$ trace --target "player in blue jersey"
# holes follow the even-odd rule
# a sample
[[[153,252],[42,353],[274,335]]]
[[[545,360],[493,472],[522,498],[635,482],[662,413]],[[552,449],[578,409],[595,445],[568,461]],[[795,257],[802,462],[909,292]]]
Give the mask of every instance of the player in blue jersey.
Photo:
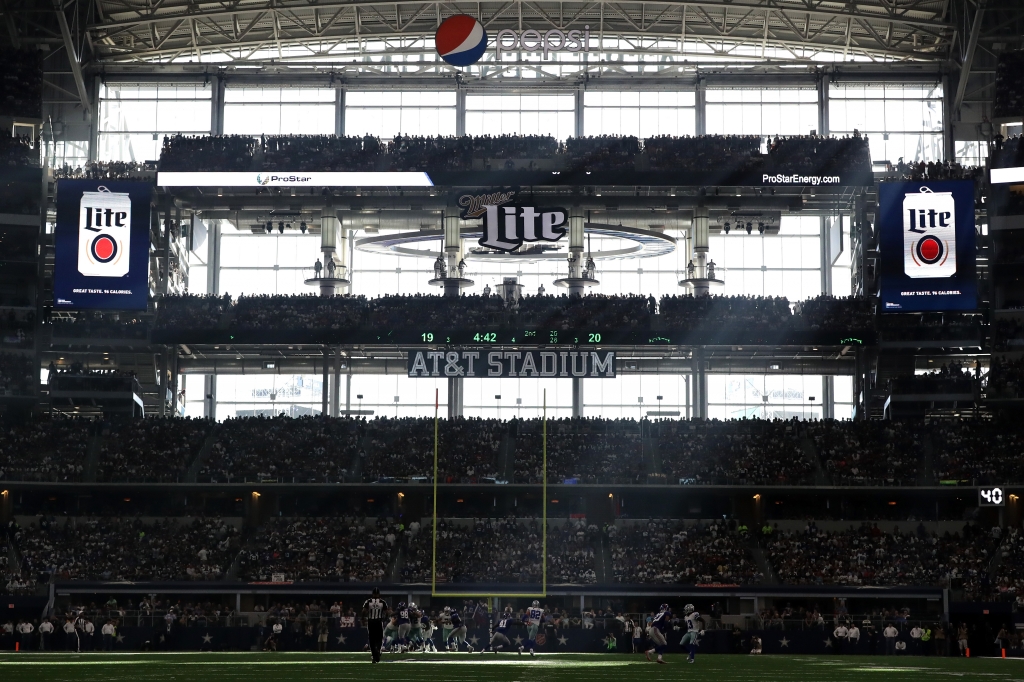
[[[511,649],[512,645],[508,637],[508,633],[515,623],[515,619],[512,611],[511,606],[507,606],[494,628],[489,644],[490,649],[497,654],[499,650],[507,649]],[[481,655],[485,652],[487,648],[481,648]],[[520,656],[522,651],[520,646]]]
[[[647,631],[648,637],[651,643],[651,647],[645,653],[647,660],[650,661],[652,653],[657,653],[656,663],[665,664],[663,657],[664,653],[667,648],[667,632],[671,625],[671,611],[668,604],[662,604],[658,613],[653,618]]]
[[[687,661],[689,663],[694,663],[696,650],[699,642],[699,638],[704,632],[702,619],[692,604],[687,604],[684,608],[684,622],[686,631],[680,643],[684,647],[688,650],[689,654]]]
[[[426,613],[422,613],[419,618],[420,626],[420,634],[422,641],[422,646],[421,650],[424,654],[428,651],[436,653],[437,651],[433,638],[435,627],[434,623]]]
[[[527,638],[519,649],[522,653],[524,646],[528,648],[531,655],[533,657],[536,638],[544,615],[544,611],[540,606],[539,601],[534,600],[524,616],[523,621],[527,628]]]
[[[397,641],[400,651],[407,650],[409,643],[409,634],[411,629],[410,612],[408,605],[404,602],[400,602],[397,607],[396,614],[396,624],[398,628]]]
[[[467,628],[457,610],[453,610],[446,607],[449,612],[452,626],[452,630],[448,646],[448,651],[458,651],[461,644],[465,644],[468,652],[472,653],[474,649],[467,641]]]

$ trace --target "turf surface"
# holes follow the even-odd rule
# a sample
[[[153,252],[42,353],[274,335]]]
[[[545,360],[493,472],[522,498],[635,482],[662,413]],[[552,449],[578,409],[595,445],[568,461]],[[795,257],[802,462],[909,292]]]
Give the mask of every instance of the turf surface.
[[[278,682],[328,680],[359,682],[445,682],[523,682],[527,680],[562,682],[610,682],[704,680],[719,682],[762,682],[766,680],[799,680],[907,682],[956,678],[1001,682],[1014,680],[1024,682],[1024,659],[939,659],[933,658],[704,655],[690,666],[680,654],[667,656],[668,665],[655,665],[638,656],[615,654],[549,654],[532,658],[506,654],[455,654],[386,656],[382,665],[371,666],[368,654],[338,653],[285,653],[273,654],[241,652],[217,654],[186,653],[170,654],[149,653],[95,654],[0,654],[0,677],[4,682],[82,680],[141,682],[181,680],[204,682],[271,680]]]

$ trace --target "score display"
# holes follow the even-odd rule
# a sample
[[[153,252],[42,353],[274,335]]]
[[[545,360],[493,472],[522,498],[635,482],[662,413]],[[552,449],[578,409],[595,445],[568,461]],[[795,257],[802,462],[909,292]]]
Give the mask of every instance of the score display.
[[[979,489],[979,506],[1005,506],[1005,497],[1003,488],[999,487],[988,487]]]
[[[615,336],[613,341],[600,332],[587,332],[556,330],[521,330],[517,331],[459,331],[447,332],[423,331],[418,334],[418,340],[423,343],[478,344],[570,345],[599,344],[603,342],[627,342],[632,344],[641,343],[663,345],[670,344],[670,338],[646,332],[640,338],[631,333],[626,339]]]

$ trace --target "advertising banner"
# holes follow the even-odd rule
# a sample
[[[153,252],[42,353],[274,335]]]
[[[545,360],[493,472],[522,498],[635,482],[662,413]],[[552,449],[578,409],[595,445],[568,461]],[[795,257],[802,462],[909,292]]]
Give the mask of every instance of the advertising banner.
[[[974,182],[969,181],[938,181],[926,182],[882,183],[879,190],[879,214],[878,218],[881,286],[881,304],[883,312],[908,312],[975,309],[977,291],[975,249]]]
[[[86,309],[143,310],[147,307],[150,219],[151,183],[139,182],[77,180],[60,180],[57,184],[54,283],[54,307],[58,309]]]
[[[408,376],[422,378],[455,377],[475,378],[488,377],[504,377],[615,378],[615,353],[611,351],[575,351],[499,350],[478,349],[474,350],[446,351],[406,350]]]

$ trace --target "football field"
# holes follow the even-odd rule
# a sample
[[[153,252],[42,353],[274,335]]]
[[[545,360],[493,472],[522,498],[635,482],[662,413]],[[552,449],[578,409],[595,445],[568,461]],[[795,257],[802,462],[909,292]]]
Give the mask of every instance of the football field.
[[[338,653],[220,653],[18,654],[0,654],[0,678],[5,682],[75,680],[100,680],[106,682],[136,682],[194,680],[203,682],[269,680],[280,682],[315,680],[335,680],[357,682],[435,682],[451,680],[462,682],[526,682],[533,680],[568,682],[631,682],[687,679],[714,682],[762,682],[766,680],[819,680],[829,682],[864,681],[906,682],[958,678],[1000,682],[1014,680],[1024,682],[1024,659],[938,659],[932,658],[699,655],[696,664],[687,664],[683,655],[666,656],[667,665],[650,664],[641,656],[617,654],[556,654],[520,657],[513,654],[455,654],[386,656],[381,665],[371,665],[368,654]]]

